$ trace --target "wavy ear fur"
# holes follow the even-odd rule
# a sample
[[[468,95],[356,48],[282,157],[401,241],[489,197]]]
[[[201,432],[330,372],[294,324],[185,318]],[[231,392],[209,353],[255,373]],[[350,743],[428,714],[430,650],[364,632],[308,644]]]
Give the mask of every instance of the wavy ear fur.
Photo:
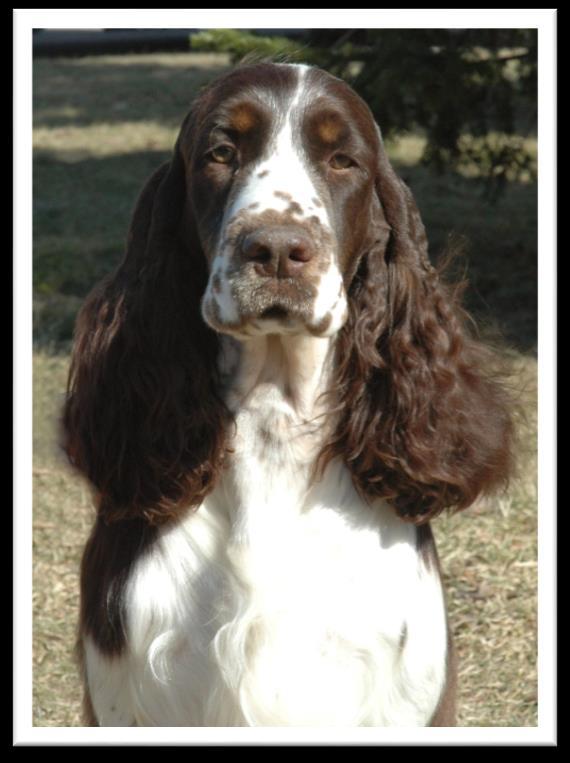
[[[187,215],[185,167],[178,142],[172,158],[152,175],[138,198],[130,228],[125,257],[116,272],[99,284],[89,296],[78,317],[63,421],[66,449],[72,463],[87,476],[97,491],[99,515],[106,521],[145,516],[153,524],[167,519],[183,507],[198,505],[213,486],[222,459],[226,409],[214,392],[218,389],[216,364],[217,338],[200,317],[199,302],[207,281],[207,265]]]
[[[373,225],[382,230],[378,217],[383,215],[390,228],[389,242],[378,241],[362,258],[349,290],[350,317],[340,336],[338,345],[340,417],[336,433],[321,455],[325,462],[334,456],[342,457],[350,468],[355,485],[362,494],[387,498],[401,516],[419,523],[430,519],[446,508],[462,509],[472,504],[477,497],[505,483],[511,469],[512,427],[508,394],[493,371],[493,353],[467,334],[465,316],[458,303],[458,291],[446,286],[428,260],[426,234],[411,192],[393,171],[380,140],[375,203],[383,208],[375,210]]]

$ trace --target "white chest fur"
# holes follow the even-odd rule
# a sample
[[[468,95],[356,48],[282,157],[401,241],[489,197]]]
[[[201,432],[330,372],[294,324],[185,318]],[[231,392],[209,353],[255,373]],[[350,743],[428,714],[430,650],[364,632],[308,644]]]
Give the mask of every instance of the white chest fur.
[[[232,459],[221,482],[197,512],[162,533],[148,554],[135,565],[128,587],[128,654],[112,661],[102,660],[88,642],[87,661],[93,702],[102,724],[229,726],[249,725],[348,726],[419,726],[429,724],[445,680],[446,624],[441,586],[436,571],[425,566],[417,550],[416,528],[399,520],[383,501],[368,506],[355,492],[347,469],[340,463],[330,464],[321,482],[309,484],[309,468],[320,439],[314,423],[309,423],[302,412],[313,407],[320,380],[308,372],[303,398],[281,386],[282,368],[273,379],[263,361],[249,358],[248,372],[240,380],[255,378],[255,384],[237,383],[229,399],[237,414]],[[106,668],[110,679],[91,681],[91,673],[101,676]]]

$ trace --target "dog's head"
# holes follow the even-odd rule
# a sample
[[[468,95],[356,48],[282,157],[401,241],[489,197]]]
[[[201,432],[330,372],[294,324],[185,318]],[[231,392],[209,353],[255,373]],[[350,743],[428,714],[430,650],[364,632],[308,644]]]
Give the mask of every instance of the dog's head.
[[[366,104],[342,81],[322,71],[304,66],[261,64],[239,68],[215,83],[197,100],[181,134],[179,148],[185,167],[190,208],[209,267],[209,279],[202,301],[202,315],[215,330],[242,335],[307,331],[317,335],[332,335],[345,323],[348,309],[347,292],[360,260],[374,247],[387,242],[389,227],[381,204],[381,190],[400,181],[391,173],[379,180],[385,160],[379,130]]]
[[[307,66],[262,63],[239,67],[214,82],[197,97],[184,121],[171,158],[147,181],[134,210],[125,258],[115,273],[95,289],[79,316],[65,417],[67,453],[98,489],[100,510],[107,518],[144,514],[157,522],[187,506],[197,506],[214,485],[224,463],[227,424],[230,416],[223,399],[218,366],[220,333],[245,341],[257,334],[299,333],[331,338],[336,348],[330,401],[334,431],[317,460],[323,470],[332,458],[343,459],[359,492],[391,501],[400,515],[422,522],[447,507],[463,508],[504,480],[509,471],[511,426],[504,389],[492,376],[486,351],[467,333],[455,293],[444,285],[428,260],[426,234],[413,196],[389,163],[379,130],[368,107],[347,84],[325,72]]]

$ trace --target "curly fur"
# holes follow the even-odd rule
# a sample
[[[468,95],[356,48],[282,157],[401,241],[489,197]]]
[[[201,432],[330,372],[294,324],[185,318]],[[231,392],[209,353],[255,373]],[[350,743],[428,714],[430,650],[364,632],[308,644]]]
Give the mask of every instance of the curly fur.
[[[225,429],[229,415],[219,395],[218,336],[204,324],[199,312],[199,299],[207,281],[206,264],[198,242],[183,241],[179,230],[183,211],[185,174],[178,146],[171,163],[163,166],[150,178],[137,203],[129,234],[126,256],[116,272],[92,291],[78,317],[64,418],[67,451],[73,464],[86,475],[97,491],[98,510],[110,521],[143,515],[151,523],[167,521],[176,515],[181,506],[198,506],[213,487],[223,463]]]

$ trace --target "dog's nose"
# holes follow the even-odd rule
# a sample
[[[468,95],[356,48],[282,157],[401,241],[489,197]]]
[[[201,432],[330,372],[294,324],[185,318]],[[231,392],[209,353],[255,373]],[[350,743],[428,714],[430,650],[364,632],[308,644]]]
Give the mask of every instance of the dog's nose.
[[[247,235],[243,241],[241,249],[244,259],[249,262],[253,262],[256,272],[261,275],[281,278],[298,276],[314,256],[314,248],[310,236],[302,230],[286,226],[272,226],[258,229]]]

